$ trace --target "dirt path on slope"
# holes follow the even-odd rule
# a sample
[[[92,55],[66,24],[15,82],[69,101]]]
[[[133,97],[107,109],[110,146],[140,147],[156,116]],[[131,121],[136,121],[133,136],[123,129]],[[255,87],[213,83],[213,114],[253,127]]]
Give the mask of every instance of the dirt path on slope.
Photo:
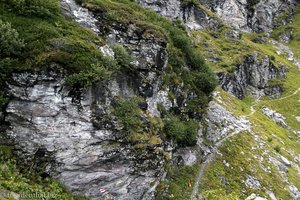
[[[286,99],[295,95],[300,91],[300,88],[299,88],[296,90],[291,94],[284,97],[279,98],[277,99],[262,101],[256,101],[253,105],[252,104],[250,108],[251,112],[250,114],[246,115],[246,117],[252,116],[256,111],[254,107],[261,103],[273,101],[279,101],[285,99]]]
[[[192,195],[192,199],[197,199],[197,195],[199,190],[199,186],[201,185],[201,181],[204,174],[205,169],[206,167],[213,159],[214,158],[218,148],[219,147],[228,139],[239,133],[239,131],[236,131],[232,133],[227,135],[227,136],[217,142],[212,150],[212,153],[208,155],[204,162],[202,164],[198,174],[197,179],[194,185]]]

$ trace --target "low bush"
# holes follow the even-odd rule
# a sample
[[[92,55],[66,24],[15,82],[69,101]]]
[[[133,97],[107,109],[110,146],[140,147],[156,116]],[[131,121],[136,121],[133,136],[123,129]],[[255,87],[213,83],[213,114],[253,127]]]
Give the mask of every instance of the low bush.
[[[125,130],[131,133],[139,132],[142,127],[142,123],[143,123],[140,118],[141,112],[141,111],[138,105],[138,99],[125,100],[123,99],[118,99],[115,106],[114,107],[114,115],[121,121],[124,126]]]
[[[4,21],[0,20],[0,58],[17,55],[21,52],[21,50],[24,46],[24,42],[23,40],[19,38],[19,34],[16,30],[12,28],[11,24],[7,22],[2,22]]]
[[[114,56],[117,63],[120,66],[120,70],[133,70],[133,63],[132,65],[133,59],[122,45],[118,44],[116,44],[112,46],[112,48],[114,52]]]
[[[274,149],[278,154],[280,152],[281,148],[279,145],[276,145],[274,148]]]
[[[95,64],[91,64],[90,68],[71,75],[66,79],[66,84],[70,86],[81,87],[79,88],[91,86],[92,84],[109,78],[111,74],[111,72],[99,62],[100,63]]]
[[[199,127],[198,123],[193,120],[185,121],[181,120],[177,117],[175,116],[171,116],[165,123],[164,131],[165,131],[167,137],[172,139],[176,142],[181,146],[192,146],[196,144],[197,140],[197,132]]]

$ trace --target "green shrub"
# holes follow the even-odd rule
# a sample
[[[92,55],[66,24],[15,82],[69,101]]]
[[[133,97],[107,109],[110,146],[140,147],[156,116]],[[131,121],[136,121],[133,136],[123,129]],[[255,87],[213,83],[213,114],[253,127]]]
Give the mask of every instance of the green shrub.
[[[108,69],[104,67],[102,63],[98,62],[100,63],[95,64],[91,64],[90,68],[86,70],[81,71],[78,73],[70,75],[66,80],[66,84],[70,86],[82,87],[86,87],[90,86],[94,83],[107,79],[110,77],[111,73]]]
[[[11,24],[7,22],[2,22],[4,21],[0,20],[0,58],[3,58],[9,56],[18,55],[23,47],[24,47],[24,43],[23,40],[20,39],[19,36],[18,32],[14,29],[12,28]]]
[[[277,144],[274,148],[275,151],[279,153],[281,149],[282,148],[278,145]]]
[[[0,84],[6,80],[8,76],[12,71],[13,61],[11,58],[7,58],[1,59],[0,57]]]
[[[197,135],[198,127],[199,129],[198,123],[193,120],[185,121],[180,120],[179,118],[175,116],[171,116],[170,119],[165,122],[165,125],[164,130],[166,134],[167,137],[172,139],[176,142],[181,146],[192,146],[196,144],[197,140]]]
[[[10,1],[4,0],[0,0],[5,3],[10,10],[20,15],[29,16],[48,17],[58,13],[59,11],[59,1],[55,0],[8,0]]]
[[[194,89],[195,91],[199,90],[203,92],[205,93],[203,94],[210,94],[214,89],[217,85],[217,82],[214,74],[209,72],[204,73],[202,72],[194,73],[193,82]],[[201,96],[201,93],[197,93],[200,94]]]
[[[121,70],[133,70],[133,63],[132,65],[133,60],[132,58],[123,46],[119,44],[116,44],[112,46],[112,48],[114,52],[114,57],[117,62],[117,63],[120,67]]]
[[[133,99],[129,100],[120,99],[116,102],[116,106],[114,108],[113,112],[116,117],[121,121],[124,126],[125,130],[129,132],[130,133],[134,133],[139,131],[142,126],[142,122],[140,118],[141,111],[138,105],[137,99]]]
[[[207,105],[209,101],[209,98],[204,94],[202,95],[201,95],[196,98],[192,99],[193,100],[188,101],[187,106],[188,110],[191,112],[201,113],[204,112]]]

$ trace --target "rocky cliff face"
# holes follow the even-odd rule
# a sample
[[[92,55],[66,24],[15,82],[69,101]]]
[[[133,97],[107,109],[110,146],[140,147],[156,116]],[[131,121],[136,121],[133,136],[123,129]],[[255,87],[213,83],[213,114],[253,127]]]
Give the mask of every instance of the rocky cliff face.
[[[96,34],[105,35],[105,45],[98,48],[106,56],[114,58],[112,46],[117,43],[123,45],[130,53],[133,58],[134,72],[126,71],[116,75],[111,80],[93,85],[83,90],[68,87],[64,84],[66,76],[62,73],[57,72],[31,73],[15,73],[7,83],[8,91],[11,98],[4,112],[0,112],[0,119],[11,126],[5,133],[13,143],[19,160],[33,169],[42,172],[44,176],[51,176],[57,178],[75,194],[82,194],[93,199],[154,199],[156,188],[159,182],[165,178],[165,171],[166,158],[171,159],[173,164],[180,164],[190,166],[196,163],[203,150],[205,155],[211,154],[211,149],[206,147],[204,137],[211,144],[218,143],[231,134],[251,130],[250,122],[244,118],[240,118],[235,116],[218,103],[218,93],[214,94],[215,101],[210,103],[201,128],[198,132],[198,142],[195,148],[178,148],[171,142],[163,138],[159,134],[155,135],[157,140],[138,149],[129,141],[128,136],[123,124],[119,122],[113,112],[113,107],[120,98],[128,100],[138,97],[143,100],[139,105],[142,121],[149,125],[149,118],[160,117],[159,106],[179,113],[187,107],[187,101],[195,96],[188,91],[180,87],[162,87],[163,74],[168,62],[167,42],[157,37],[132,23],[127,26],[120,24],[111,24],[108,28],[101,23],[101,13],[94,13],[81,7],[71,0],[63,0],[61,3],[64,15],[75,20],[83,26],[92,29]],[[235,30],[246,32],[268,32],[274,27],[288,22],[294,1],[266,0],[250,5],[250,1],[242,0],[201,0],[201,5],[174,0],[138,0],[139,4],[169,18],[182,20],[190,30],[215,30],[221,27],[223,23]],[[276,67],[269,56],[263,56],[253,53],[237,65],[234,73],[222,72],[217,74],[220,81],[219,85],[226,91],[241,99],[250,91],[253,95],[258,97],[266,95],[277,98],[281,95],[282,89],[280,84],[273,84],[272,80],[285,79],[287,68],[283,66]],[[169,91],[175,93],[173,99],[169,99]],[[289,13],[281,20],[276,20],[285,13]],[[145,126],[145,131],[149,131],[149,126]]]
[[[246,57],[242,64],[238,65],[235,70],[234,74],[224,73],[222,72],[218,74],[220,81],[220,85],[224,90],[229,92],[238,98],[242,98],[246,95],[247,89],[255,96],[259,97],[267,95],[275,98],[279,97],[282,91],[280,84],[276,84],[274,85],[270,84],[270,81],[276,79],[284,79],[287,68],[283,66],[276,68],[267,55],[263,58],[259,58],[257,53],[252,55],[253,56]]]
[[[8,135],[12,138],[19,158],[34,169],[57,178],[76,194],[83,194],[92,198],[98,199],[100,194],[99,188],[103,187],[107,191],[102,197],[111,195],[116,198],[129,199],[138,199],[146,195],[151,183],[155,182],[163,173],[162,166],[164,162],[163,156],[159,153],[163,146],[155,145],[142,151],[136,151],[126,140],[126,134],[114,119],[106,123],[96,119],[105,115],[105,111],[113,97],[111,93],[125,97],[131,92],[126,89],[124,83],[120,83],[122,89],[118,90],[118,85],[116,81],[112,88],[106,90],[104,86],[94,86],[83,92],[79,101],[74,101],[69,89],[63,86],[63,77],[53,73],[49,74],[15,74],[9,84],[9,88],[13,98],[8,105],[6,119],[11,125]]]
[[[193,30],[216,29],[223,25],[211,14],[208,14],[208,10],[215,14],[228,26],[235,30],[246,32],[269,32],[275,27],[288,23],[291,19],[293,11],[294,1],[281,1],[277,0],[255,1],[224,0],[220,1],[200,1],[206,8],[193,3],[184,3],[176,0],[168,1],[139,1],[139,3],[144,6],[152,9],[164,16],[174,19],[181,19],[189,29]],[[233,74],[227,73],[219,73],[220,85],[224,90],[228,91],[235,96],[239,98],[243,98],[248,90],[252,94],[257,97],[266,95],[275,98],[279,97],[282,91],[280,84],[270,84],[272,79],[281,79],[285,78],[285,73],[288,69],[284,66],[276,68],[268,56],[261,58],[257,53],[253,52],[253,55],[245,57],[242,63],[238,64]]]
[[[166,0],[162,1],[154,0],[138,0],[138,3],[143,6],[147,8],[149,8],[155,11],[161,15],[176,20],[174,19],[182,20],[189,29],[194,30],[213,29],[211,30],[218,28],[221,24],[221,23],[216,17],[209,15],[205,9],[193,4],[194,3],[183,3],[179,0]]]
[[[296,3],[292,0],[283,1],[279,0],[252,1],[248,0],[216,0],[212,1],[208,0],[200,0],[199,2],[206,6],[206,10],[197,4],[190,2],[189,3],[177,0],[166,0],[162,1],[150,0],[140,0],[137,2],[148,8],[150,8],[162,15],[174,19],[179,19],[185,22],[186,26],[192,30],[213,29],[220,27],[220,21],[210,13],[207,11],[209,10],[221,19],[222,19],[225,24],[237,30],[247,32],[270,32],[272,28],[287,23],[291,18],[294,4]]]
[[[47,176],[55,177],[70,189],[73,193],[87,196],[93,199],[105,198],[126,199],[152,199],[158,182],[163,176],[164,172],[165,153],[170,153],[174,150],[172,145],[164,144],[161,139],[142,149],[137,149],[128,140],[128,136],[124,128],[112,113],[112,104],[120,98],[129,99],[135,97],[141,97],[144,102],[140,105],[141,109],[151,117],[160,116],[157,106],[162,104],[165,109],[179,109],[185,106],[185,100],[171,102],[168,98],[168,90],[161,90],[161,84],[162,80],[161,75],[168,61],[168,56],[165,42],[151,34],[144,34],[144,30],[132,24],[127,27],[120,25],[113,25],[106,35],[107,45],[98,48],[107,56],[114,57],[110,46],[116,43],[122,44],[130,52],[134,60],[134,73],[125,72],[116,76],[111,80],[105,83],[101,83],[80,91],[75,88],[67,88],[64,83],[66,76],[61,73],[54,72],[44,73],[24,73],[14,74],[7,84],[11,99],[5,111],[5,121],[11,125],[7,133],[13,143],[20,162]],[[91,28],[94,32],[104,34],[101,26],[97,26],[97,21],[89,11],[80,7],[73,1],[62,1],[63,12],[68,17],[73,18],[83,26]],[[101,192],[99,188],[103,188],[106,192]]]
[[[205,1],[207,6],[221,18],[227,25],[232,27],[238,30],[249,32],[267,32],[271,31],[273,27],[287,23],[292,15],[293,6],[296,5],[294,1],[269,0],[261,1],[239,0],[218,0],[216,1]],[[283,20],[278,20],[279,17],[283,17]]]

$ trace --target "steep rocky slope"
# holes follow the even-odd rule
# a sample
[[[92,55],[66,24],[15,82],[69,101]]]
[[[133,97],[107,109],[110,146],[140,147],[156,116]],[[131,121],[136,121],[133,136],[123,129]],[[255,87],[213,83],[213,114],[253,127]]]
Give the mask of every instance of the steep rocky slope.
[[[18,163],[24,171],[34,171],[38,176],[55,178],[72,194],[85,196],[91,199],[218,199],[253,199],[257,198],[278,199],[300,199],[299,164],[300,147],[299,140],[300,125],[299,90],[300,85],[299,70],[299,10],[297,2],[287,0],[241,1],[230,0],[214,1],[140,0],[136,2],[128,1],[65,0],[59,1],[53,0],[48,3],[41,1],[26,4],[1,1],[1,23],[10,22],[20,36],[18,53],[1,50],[1,84],[4,89],[0,94],[0,102],[3,106],[0,114],[2,138],[5,146],[12,146]],[[4,178],[0,188],[10,192],[21,192],[18,187],[10,186]],[[206,65],[200,53],[204,56],[214,75]],[[68,199],[77,197],[61,196],[56,199]],[[215,78],[219,79],[219,87],[215,88]],[[39,27],[33,32],[28,26]]]

